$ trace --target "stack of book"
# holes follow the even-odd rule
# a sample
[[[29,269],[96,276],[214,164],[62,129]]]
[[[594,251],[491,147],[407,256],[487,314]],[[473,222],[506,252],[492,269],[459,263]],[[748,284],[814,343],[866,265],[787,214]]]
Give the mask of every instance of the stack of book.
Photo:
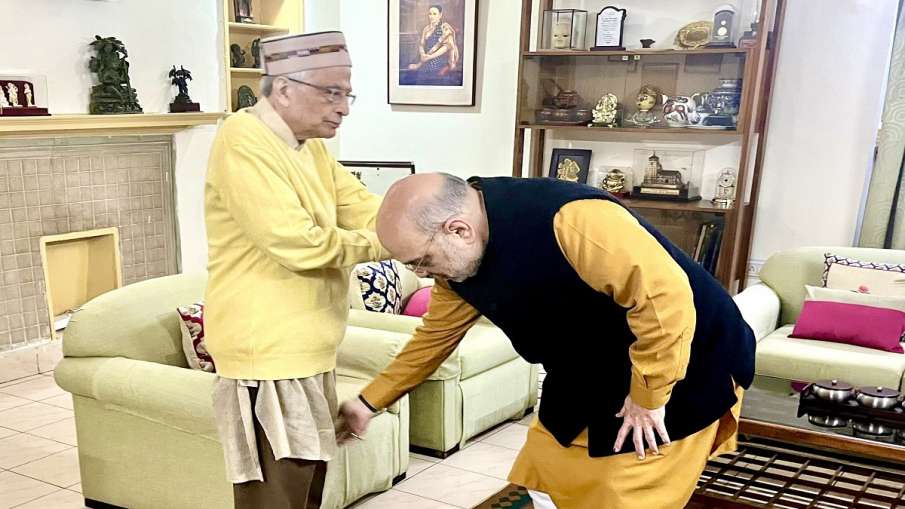
[[[721,241],[724,225],[724,219],[721,217],[713,220],[702,223],[700,227],[697,241],[693,256],[694,261],[698,262],[711,274],[715,275],[719,256]]]

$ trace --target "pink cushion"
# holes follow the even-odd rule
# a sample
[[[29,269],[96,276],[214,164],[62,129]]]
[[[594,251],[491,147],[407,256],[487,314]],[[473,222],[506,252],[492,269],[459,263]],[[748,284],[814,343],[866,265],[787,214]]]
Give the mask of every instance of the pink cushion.
[[[854,345],[897,353],[905,352],[900,342],[905,328],[905,312],[897,310],[845,303],[811,300],[805,301],[800,315],[790,336],[795,338],[823,340]]]
[[[206,349],[204,333],[204,305],[202,301],[187,306],[177,307],[177,312],[181,319],[181,325],[183,349],[189,368],[210,372],[216,372],[214,361]]]
[[[418,290],[411,295],[402,314],[410,316],[422,317],[427,311],[430,300],[430,298],[432,287],[428,286]]]

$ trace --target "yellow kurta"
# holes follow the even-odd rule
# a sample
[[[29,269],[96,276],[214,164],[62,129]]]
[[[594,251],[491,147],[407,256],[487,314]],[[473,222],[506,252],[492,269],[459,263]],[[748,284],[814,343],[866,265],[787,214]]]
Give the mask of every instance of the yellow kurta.
[[[628,309],[627,321],[637,340],[629,349],[633,367],[630,393],[636,404],[653,409],[667,404],[674,384],[685,376],[695,325],[695,310],[689,280],[680,267],[632,215],[616,203],[592,199],[572,202],[563,206],[554,219],[554,231],[564,256],[588,285],[612,297],[616,303]],[[510,481],[528,488],[549,493],[559,508],[683,508],[709,455],[734,449],[741,397],[736,407],[706,429],[661,448],[662,455],[639,460],[634,452],[592,459],[587,453],[587,429],[568,447],[563,447],[535,420],[528,433],[528,438],[510,474]],[[363,397],[375,408],[384,408],[423,381],[454,350],[465,333],[479,317],[479,313],[440,280],[433,288],[429,309],[415,335],[391,365],[361,392]]]

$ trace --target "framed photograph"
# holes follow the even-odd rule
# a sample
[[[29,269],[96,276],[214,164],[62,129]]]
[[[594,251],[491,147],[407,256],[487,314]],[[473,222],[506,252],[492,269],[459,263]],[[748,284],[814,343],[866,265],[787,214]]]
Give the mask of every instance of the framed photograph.
[[[592,151],[581,149],[553,149],[550,162],[549,177],[552,178],[585,184],[587,183],[589,169]]]
[[[404,177],[415,174],[415,163],[405,161],[361,161],[346,160],[338,162],[357,178],[372,192],[378,195],[383,196],[391,185]]]
[[[473,106],[475,102],[475,77],[477,34],[477,0],[388,0],[388,103],[395,104],[455,106]]]

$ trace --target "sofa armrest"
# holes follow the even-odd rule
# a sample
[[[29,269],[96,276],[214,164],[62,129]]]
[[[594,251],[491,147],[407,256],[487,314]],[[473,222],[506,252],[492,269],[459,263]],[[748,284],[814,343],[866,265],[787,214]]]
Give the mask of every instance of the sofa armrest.
[[[747,288],[733,298],[743,317],[752,329],[755,335],[756,340],[759,341],[777,329],[780,311],[780,300],[778,295],[768,286],[764,284],[758,284]]]
[[[78,358],[66,357],[55,368],[54,376],[59,386],[72,394],[93,399],[122,411],[188,432],[216,439],[217,433],[213,413],[211,394],[216,376],[211,373],[157,363],[116,357],[94,357]]]

